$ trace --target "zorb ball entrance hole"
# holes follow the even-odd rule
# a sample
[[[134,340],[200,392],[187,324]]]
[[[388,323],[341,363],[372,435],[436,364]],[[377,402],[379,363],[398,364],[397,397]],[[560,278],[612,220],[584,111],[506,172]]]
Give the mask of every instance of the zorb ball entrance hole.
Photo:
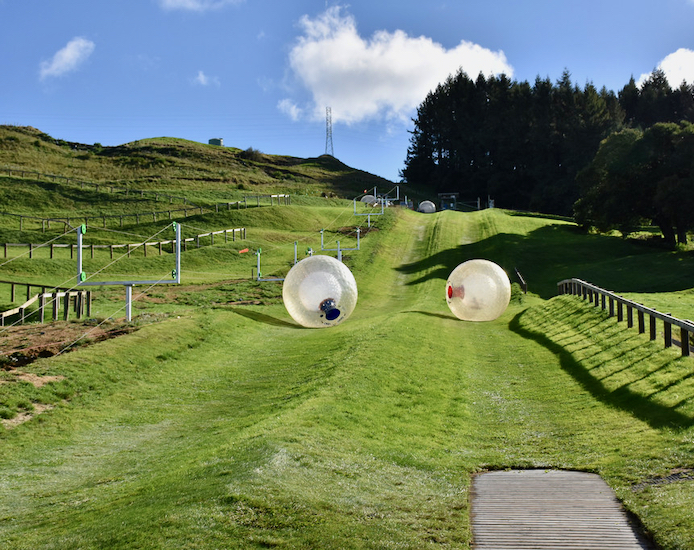
[[[493,262],[481,259],[473,259],[465,262],[457,266],[451,273],[446,284],[446,301],[453,314],[459,319],[469,321],[492,321],[504,313],[510,301],[511,287],[509,279],[506,273],[500,266]]]
[[[343,263],[329,256],[315,255],[302,260],[291,268],[283,283],[283,299],[285,307],[292,318],[302,326],[310,328],[319,328],[337,325],[346,319],[355,308],[358,295],[356,282],[352,273]]]

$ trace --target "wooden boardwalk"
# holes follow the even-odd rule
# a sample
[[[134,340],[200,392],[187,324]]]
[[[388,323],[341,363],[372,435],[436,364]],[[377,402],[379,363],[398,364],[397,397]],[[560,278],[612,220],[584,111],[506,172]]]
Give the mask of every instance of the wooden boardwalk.
[[[571,550],[652,549],[632,527],[621,505],[610,488],[598,475],[580,472],[549,470],[517,470],[485,473],[474,477],[472,485],[472,512],[473,548],[479,550],[535,549]]]

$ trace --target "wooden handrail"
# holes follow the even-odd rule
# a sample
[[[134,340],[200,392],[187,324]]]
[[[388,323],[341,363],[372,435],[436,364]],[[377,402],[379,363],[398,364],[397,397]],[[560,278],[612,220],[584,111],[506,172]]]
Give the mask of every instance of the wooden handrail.
[[[567,294],[578,295],[604,310],[609,307],[609,316],[615,316],[614,303],[618,306],[617,316],[619,321],[623,320],[623,306],[627,307],[627,322],[629,327],[633,327],[633,310],[638,311],[638,329],[640,333],[645,333],[645,315],[649,316],[651,320],[650,333],[650,339],[655,341],[655,319],[664,322],[664,332],[665,348],[672,345],[671,329],[673,325],[680,329],[682,355],[687,357],[690,353],[689,334],[694,332],[694,323],[689,320],[684,320],[674,317],[667,313],[663,313],[618,295],[613,292],[603,289],[585,281],[575,278],[562,280],[558,284],[558,294]]]
[[[61,291],[49,292],[42,292],[30,298],[23,304],[13,309],[2,312],[0,312],[0,326],[4,326],[6,318],[19,314],[21,315],[20,323],[24,324],[25,316],[25,312],[28,307],[39,301],[39,314],[40,322],[44,322],[44,310],[46,306],[46,299],[53,300],[54,305],[53,310],[53,319],[57,321],[60,299],[64,299],[65,303],[63,307],[64,311],[64,320],[68,320],[69,314],[69,300],[75,297],[75,310],[78,318],[81,318],[85,304],[87,311],[87,315],[91,315],[91,291],[81,290],[73,290],[65,289]]]

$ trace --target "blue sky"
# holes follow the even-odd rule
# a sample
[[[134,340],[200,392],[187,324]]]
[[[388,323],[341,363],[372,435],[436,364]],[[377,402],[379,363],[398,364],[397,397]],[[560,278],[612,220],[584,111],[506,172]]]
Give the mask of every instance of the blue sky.
[[[567,68],[575,82],[619,91],[633,75],[637,80],[661,66],[676,87],[684,80],[694,83],[694,0],[584,0],[580,3],[556,0],[486,0],[482,2],[446,0],[353,0],[348,3],[317,0],[0,0],[0,124],[31,125],[53,136],[70,141],[116,145],[149,137],[172,136],[203,142],[220,136],[227,146],[258,149],[264,153],[311,157],[325,153],[326,141],[325,107],[331,106],[334,155],[346,164],[396,181],[404,164],[415,110],[431,89],[460,67],[472,75],[505,73],[520,81],[548,77],[555,82]]]

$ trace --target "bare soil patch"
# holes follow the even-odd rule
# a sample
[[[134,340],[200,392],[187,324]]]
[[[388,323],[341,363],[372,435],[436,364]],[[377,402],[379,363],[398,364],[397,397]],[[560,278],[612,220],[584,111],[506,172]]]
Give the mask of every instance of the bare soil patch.
[[[54,356],[59,353],[76,349],[85,345],[94,343],[132,332],[137,328],[124,323],[110,322],[99,324],[92,322],[69,322],[60,321],[48,324],[16,326],[4,328],[0,342],[0,368],[7,371],[30,364],[38,358]]]
[[[54,405],[35,403],[33,411],[21,412],[11,419],[3,419],[1,422],[5,429],[12,429],[25,422],[37,415],[54,408]]]

